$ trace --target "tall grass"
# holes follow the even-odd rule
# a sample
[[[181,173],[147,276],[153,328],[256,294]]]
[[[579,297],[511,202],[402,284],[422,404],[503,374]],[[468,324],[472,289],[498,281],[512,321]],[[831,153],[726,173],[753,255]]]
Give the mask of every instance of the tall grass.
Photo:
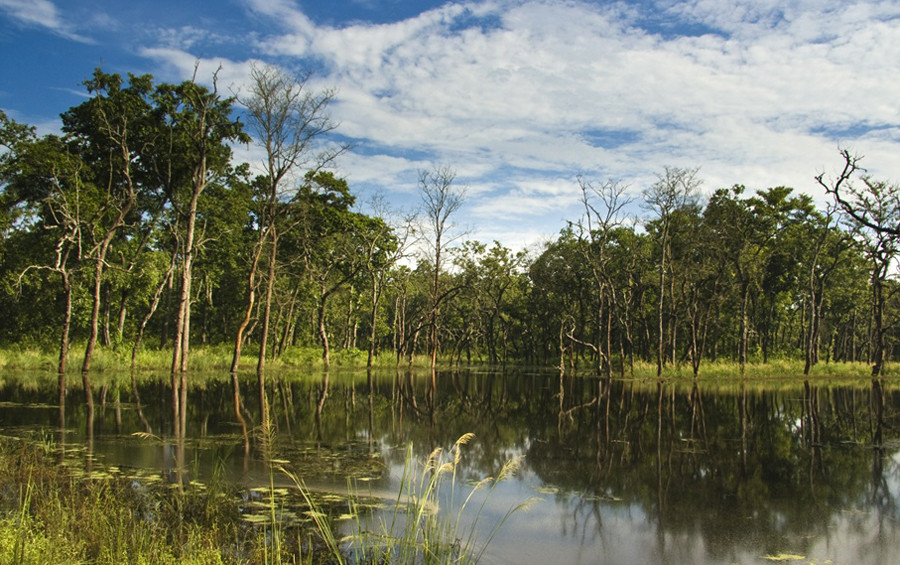
[[[521,463],[520,458],[508,461],[495,477],[484,478],[470,487],[460,503],[456,493],[461,479],[458,473],[462,457],[462,447],[474,438],[474,434],[465,434],[458,439],[449,451],[435,449],[422,464],[416,462],[411,444],[407,449],[401,484],[391,511],[365,515],[358,502],[361,494],[357,487],[351,489],[350,516],[354,521],[354,532],[342,538],[333,524],[317,506],[310,490],[299,475],[282,469],[295,484],[309,506],[318,532],[331,557],[338,563],[465,564],[477,563],[496,534],[515,512],[526,509],[538,499],[531,498],[508,509],[498,521],[483,528],[481,522],[491,491],[499,484],[515,474]],[[441,502],[448,500],[450,508],[442,509]],[[450,488],[449,498],[441,493]]]
[[[243,541],[238,510],[231,497],[212,492],[186,491],[181,493],[161,486],[151,487],[138,481],[111,477],[90,479],[73,475],[65,465],[55,465],[51,445],[36,446],[3,438],[0,442],[0,564],[84,564],[112,565],[121,563],[162,564],[215,564],[245,562],[243,558],[233,559],[247,554],[250,544]],[[14,487],[21,494],[14,500],[6,496]]]
[[[765,363],[753,358],[746,366],[742,376],[738,363],[730,360],[711,361],[705,360],[700,365],[700,378],[803,378],[803,359],[773,359]],[[42,348],[36,345],[20,344],[0,347],[0,369],[53,371],[57,365],[57,351],[52,348]],[[194,372],[220,372],[229,370],[232,359],[232,346],[227,344],[193,346],[189,358],[189,369]],[[321,348],[306,346],[288,347],[280,357],[268,361],[267,367],[272,370],[303,368],[323,368]],[[131,360],[131,348],[126,344],[117,346],[98,347],[94,353],[93,370],[98,373],[128,370]],[[870,377],[871,365],[866,363],[832,363],[820,362],[812,368],[810,378],[837,376],[849,378]],[[144,347],[138,351],[136,366],[139,371],[168,371],[171,364],[172,350]],[[365,368],[367,359],[366,352],[356,349],[336,349],[331,354],[331,367]],[[656,379],[656,364],[635,360],[633,374],[626,370],[626,377],[641,379]],[[667,365],[664,369],[664,378],[693,378],[689,361]],[[243,351],[241,370],[249,370],[255,367],[258,350],[256,344],[248,344]],[[69,371],[75,373],[79,370],[84,344],[74,342],[69,353]],[[394,368],[397,364],[396,357],[388,351],[375,358],[375,368]],[[900,364],[888,363],[885,367],[885,377],[900,376]],[[428,357],[420,355],[414,358],[413,368],[428,368]],[[592,372],[589,364],[580,363],[578,373]],[[613,375],[619,375],[618,360],[614,360]],[[405,359],[400,364],[407,368],[409,362]]]
[[[782,359],[770,359],[767,363],[757,362],[747,363],[742,374],[738,363],[730,361],[702,362],[699,369],[699,379],[704,380],[768,380],[789,379],[801,382],[806,379],[833,378],[858,379],[868,379],[871,375],[871,364],[858,362],[835,362],[829,363],[821,362],[811,368],[809,376],[803,374],[804,360]],[[664,366],[663,379],[693,379],[693,374],[690,362]],[[633,374],[626,371],[626,378],[633,378],[639,380],[656,380],[656,364],[638,361],[634,365]],[[893,364],[886,364],[884,378],[900,377],[900,366]],[[618,376],[618,367],[614,366],[613,377]],[[578,373],[587,373],[584,369]]]

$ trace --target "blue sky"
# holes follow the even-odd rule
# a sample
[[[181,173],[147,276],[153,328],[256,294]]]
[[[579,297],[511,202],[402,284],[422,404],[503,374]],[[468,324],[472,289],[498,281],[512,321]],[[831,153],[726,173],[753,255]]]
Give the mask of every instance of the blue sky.
[[[108,72],[152,73],[160,82],[189,79],[197,62],[202,80],[221,64],[220,83],[239,91],[254,61],[315,70],[313,84],[339,91],[331,112],[343,137],[355,145],[337,166],[363,202],[377,192],[399,207],[414,207],[417,171],[438,164],[453,167],[469,195],[458,219],[472,237],[518,248],[538,244],[580,215],[577,175],[598,183],[611,179],[625,183],[636,198],[665,166],[698,167],[705,191],[738,183],[754,189],[786,184],[825,201],[813,177],[839,169],[838,147],[848,147],[865,157],[863,163],[876,178],[900,180],[900,2],[821,0],[645,0],[614,2],[578,0],[477,0],[450,2],[427,0],[244,0],[192,1],[146,0],[0,0],[0,109],[49,133],[58,127],[58,114],[84,99],[80,84],[98,65]],[[238,149],[239,158],[254,161],[260,153],[253,147]]]

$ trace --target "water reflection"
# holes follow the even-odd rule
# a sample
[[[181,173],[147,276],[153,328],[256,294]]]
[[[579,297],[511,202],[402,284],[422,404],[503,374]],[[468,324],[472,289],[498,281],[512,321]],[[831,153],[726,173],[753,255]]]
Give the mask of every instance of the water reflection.
[[[468,447],[461,471],[471,481],[495,474],[510,457],[526,455],[520,479],[500,487],[487,512],[501,515],[510,506],[540,492],[546,501],[509,522],[489,550],[489,559],[501,562],[617,563],[622,562],[720,563],[751,562],[764,556],[801,555],[813,562],[892,563],[900,526],[900,441],[897,428],[900,394],[894,384],[878,380],[848,387],[812,381],[768,386],[744,383],[642,383],[538,372],[501,373],[468,371],[433,374],[401,370],[392,372],[283,374],[268,380],[266,394],[275,431],[270,455],[290,462],[316,488],[344,488],[347,475],[366,478],[366,489],[395,493],[408,441],[420,458],[438,447],[449,447],[464,432],[474,432],[478,439]],[[61,446],[80,445],[86,466],[102,464],[151,469],[180,484],[191,479],[208,477],[217,466],[231,480],[258,487],[269,479],[258,434],[261,402],[253,375],[239,376],[245,396],[237,405],[232,377],[195,379],[185,411],[185,438],[173,436],[172,392],[165,379],[140,374],[121,388],[119,376],[102,377],[100,401],[91,413],[78,389],[67,391],[62,404],[52,376],[4,375],[0,392],[0,425],[6,434],[53,434]],[[157,440],[132,436],[133,432],[156,433]]]

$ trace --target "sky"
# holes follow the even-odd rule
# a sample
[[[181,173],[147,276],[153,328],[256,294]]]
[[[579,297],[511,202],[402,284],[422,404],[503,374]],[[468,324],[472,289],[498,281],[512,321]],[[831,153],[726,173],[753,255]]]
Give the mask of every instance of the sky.
[[[594,0],[130,0],[0,0],[0,107],[14,119],[37,126],[41,134],[57,131],[60,113],[86,99],[82,83],[99,65],[105,72],[151,74],[160,82],[178,82],[196,76],[207,83],[217,68],[220,88],[245,93],[250,66],[269,62],[292,72],[310,71],[309,87],[338,92],[330,108],[341,141],[353,144],[336,166],[363,205],[377,193],[396,209],[411,210],[418,204],[417,173],[439,166],[451,167],[467,197],[457,216],[457,229],[467,238],[499,242],[514,249],[536,248],[582,214],[578,181],[621,183],[635,199],[628,212],[646,217],[640,194],[668,167],[698,168],[704,194],[740,183],[751,191],[784,185],[813,196],[823,207],[826,197],[814,177],[839,171],[842,147],[864,157],[860,163],[875,178],[900,183],[900,3],[896,0],[625,0],[617,2]],[[251,162],[260,158],[258,147],[236,147],[237,158]]]

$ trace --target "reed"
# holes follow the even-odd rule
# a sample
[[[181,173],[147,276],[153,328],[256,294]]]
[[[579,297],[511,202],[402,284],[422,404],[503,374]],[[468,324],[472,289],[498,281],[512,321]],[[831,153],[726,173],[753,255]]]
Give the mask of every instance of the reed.
[[[310,507],[317,530],[330,555],[337,563],[466,564],[478,563],[492,539],[514,513],[526,509],[539,499],[531,498],[510,508],[497,522],[482,530],[482,516],[492,490],[500,483],[515,475],[522,460],[514,459],[505,463],[497,476],[485,478],[470,486],[463,500],[459,502],[457,490],[461,481],[458,473],[462,459],[462,448],[475,437],[469,433],[460,437],[448,452],[437,448],[420,465],[416,462],[411,444],[407,449],[401,483],[391,511],[364,517],[358,500],[365,495],[356,487],[351,487],[349,518],[354,520],[354,533],[341,537],[325,514],[317,507],[310,491],[300,476],[282,469],[294,483]],[[441,509],[441,502],[449,501],[449,508]],[[449,498],[441,493],[450,489]],[[480,537],[485,530],[488,535]]]

